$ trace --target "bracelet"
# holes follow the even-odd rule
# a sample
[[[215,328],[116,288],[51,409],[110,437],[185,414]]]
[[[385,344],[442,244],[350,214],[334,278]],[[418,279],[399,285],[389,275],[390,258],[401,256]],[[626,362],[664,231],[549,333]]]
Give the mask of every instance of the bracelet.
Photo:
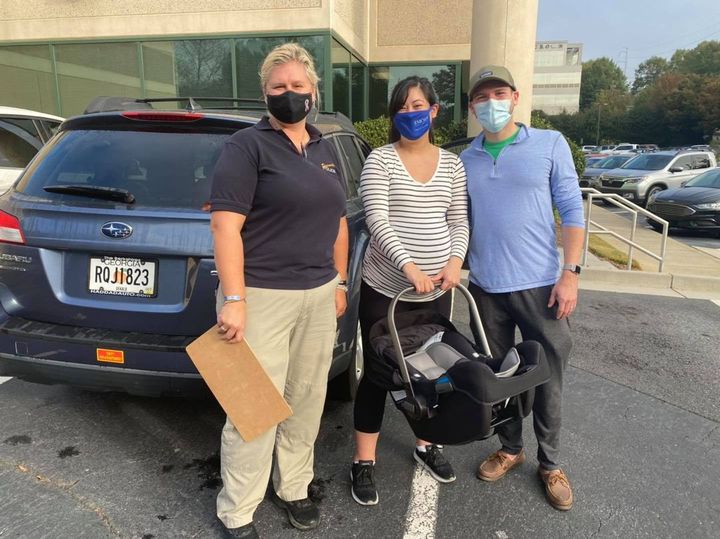
[[[339,280],[337,284],[337,289],[343,290],[344,292],[348,292],[348,285],[347,280]]]
[[[224,303],[242,302],[246,302],[246,298],[238,295],[230,295],[228,296],[224,296]]]

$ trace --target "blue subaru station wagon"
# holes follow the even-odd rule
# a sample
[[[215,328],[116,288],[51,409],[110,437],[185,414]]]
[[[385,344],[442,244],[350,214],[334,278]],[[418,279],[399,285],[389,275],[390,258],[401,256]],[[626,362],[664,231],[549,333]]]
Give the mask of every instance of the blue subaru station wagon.
[[[218,282],[214,261],[208,201],[213,168],[224,143],[235,131],[252,126],[264,113],[258,101],[201,98],[139,99],[97,97],[83,115],[65,121],[57,133],[29,164],[12,188],[0,198],[0,375],[17,377],[28,381],[144,395],[189,394],[205,386],[185,351],[187,344],[216,323],[214,295]],[[314,123],[333,144],[341,162],[347,189],[347,213],[351,239],[350,247],[348,311],[339,322],[331,378],[330,395],[352,398],[362,369],[362,347],[358,329],[358,306],[362,256],[368,239],[357,189],[362,165],[370,149],[342,114],[318,113]]]

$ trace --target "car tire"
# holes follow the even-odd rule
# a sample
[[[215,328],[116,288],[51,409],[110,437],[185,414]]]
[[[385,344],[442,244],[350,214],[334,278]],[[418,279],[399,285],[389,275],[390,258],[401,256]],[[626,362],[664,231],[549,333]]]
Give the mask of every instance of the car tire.
[[[654,230],[657,232],[662,233],[663,230],[663,226],[659,224],[659,223],[655,221],[650,219],[646,219],[647,224]]]
[[[356,335],[353,343],[351,360],[346,371],[340,374],[330,381],[328,391],[328,395],[332,400],[349,401],[353,401],[355,397],[359,383],[364,371],[364,355],[360,324],[357,323]]]

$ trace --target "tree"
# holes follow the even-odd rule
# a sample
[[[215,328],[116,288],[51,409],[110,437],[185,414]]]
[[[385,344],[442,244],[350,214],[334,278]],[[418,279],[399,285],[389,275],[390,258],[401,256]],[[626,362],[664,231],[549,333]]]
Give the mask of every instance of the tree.
[[[627,93],[627,80],[621,69],[609,58],[604,57],[592,60],[583,63],[580,93],[580,110],[589,108],[593,106],[600,91],[605,90],[617,90],[623,93]]]
[[[673,69],[682,73],[689,73],[703,75],[711,75],[720,76],[720,41],[703,41],[693,49],[688,50],[680,49],[675,52],[672,57],[670,63]]]
[[[655,83],[658,78],[670,69],[670,62],[663,57],[653,56],[639,65],[635,72],[635,76],[632,88],[632,93],[636,94],[643,89]]]

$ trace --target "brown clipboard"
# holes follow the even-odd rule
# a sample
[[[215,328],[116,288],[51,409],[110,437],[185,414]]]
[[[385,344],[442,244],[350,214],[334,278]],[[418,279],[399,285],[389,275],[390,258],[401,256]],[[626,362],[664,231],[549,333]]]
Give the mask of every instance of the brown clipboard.
[[[244,441],[249,442],[292,415],[292,410],[265,371],[246,341],[230,344],[223,340],[216,326],[214,326],[187,346],[186,351],[204,380]]]

